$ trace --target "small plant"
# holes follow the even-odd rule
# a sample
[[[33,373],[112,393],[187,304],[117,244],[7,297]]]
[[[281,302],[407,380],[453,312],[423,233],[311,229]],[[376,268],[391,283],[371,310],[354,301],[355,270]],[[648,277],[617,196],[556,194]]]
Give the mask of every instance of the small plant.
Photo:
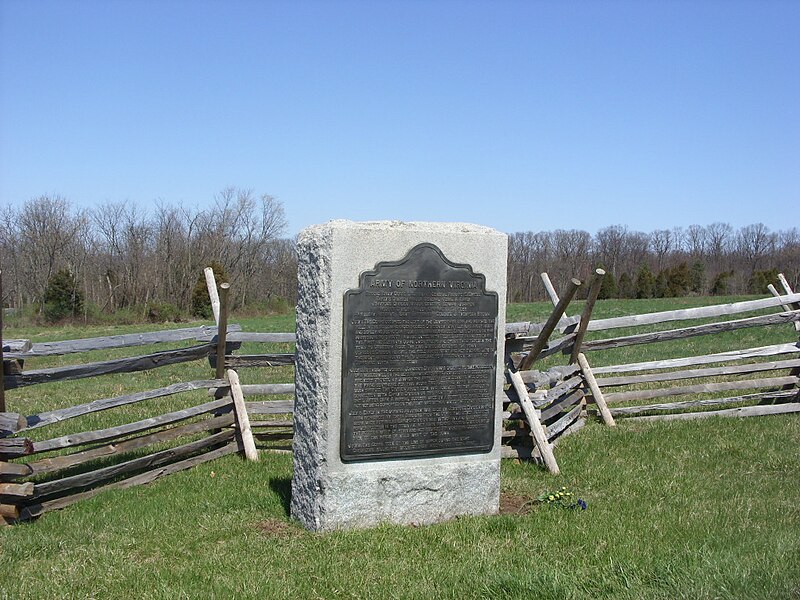
[[[552,492],[546,492],[537,497],[537,502],[544,505],[557,506],[562,508],[586,510],[588,505],[584,500],[579,498],[575,501],[575,495],[571,492],[567,491],[563,485],[558,491]]]

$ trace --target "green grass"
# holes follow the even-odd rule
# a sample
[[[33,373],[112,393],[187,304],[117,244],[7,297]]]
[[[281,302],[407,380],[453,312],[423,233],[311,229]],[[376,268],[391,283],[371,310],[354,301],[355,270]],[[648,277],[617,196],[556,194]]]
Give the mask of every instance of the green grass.
[[[555,451],[563,474],[554,477],[536,465],[503,461],[502,486],[505,495],[530,498],[564,485],[589,503],[586,512],[536,505],[526,514],[465,518],[429,527],[383,526],[372,530],[321,534],[307,533],[289,520],[287,509],[292,457],[264,453],[258,465],[230,456],[142,487],[106,493],[31,523],[0,529],[0,598],[664,598],[800,598],[800,420],[795,416],[647,424],[621,421],[614,430],[592,422],[579,434],[563,439]],[[38,386],[9,393],[9,403],[60,406],[117,387],[147,389],[157,382],[208,377],[211,369],[201,364],[166,368],[105,383],[104,378]],[[631,308],[617,301],[599,303],[596,316],[669,309],[678,304],[638,302]],[[509,320],[544,320],[548,305],[511,305]],[[291,329],[291,321],[235,319],[245,330],[278,331]],[[246,384],[256,379],[291,380],[291,370],[258,370],[243,373]],[[789,326],[766,335],[769,339],[796,340]],[[698,353],[713,351],[714,341],[699,337]],[[174,401],[162,398],[150,411]],[[76,337],[101,334],[86,330]],[[113,418],[110,410],[97,420]],[[263,352],[256,346],[242,351]]]

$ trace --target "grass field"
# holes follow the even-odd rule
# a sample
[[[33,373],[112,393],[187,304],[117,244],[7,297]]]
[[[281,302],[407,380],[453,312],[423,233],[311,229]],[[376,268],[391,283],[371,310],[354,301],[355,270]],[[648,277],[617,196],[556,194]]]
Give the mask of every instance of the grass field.
[[[800,598],[800,419],[791,415],[746,419],[721,419],[651,424],[621,421],[615,430],[592,422],[580,433],[562,440],[555,452],[563,474],[554,477],[536,465],[503,461],[502,490],[512,509],[501,516],[466,518],[424,528],[385,526],[372,530],[322,534],[309,534],[291,522],[287,514],[291,474],[291,456],[263,454],[259,465],[231,456],[141,487],[108,493],[26,524],[0,529],[0,598],[779,598]],[[29,413],[116,393],[209,376],[209,367],[198,362],[139,374],[36,386],[9,393],[9,409]],[[666,301],[600,301],[594,316],[603,317],[720,302],[717,298]],[[59,330],[11,330],[5,335],[40,340],[122,333],[115,327]],[[524,501],[564,486],[589,504],[587,510],[568,510]],[[789,327],[741,331],[740,347],[797,340]],[[291,316],[237,320],[247,331],[291,330]],[[543,304],[509,306],[508,320],[543,321],[550,308]],[[641,349],[635,347],[589,356],[597,364],[640,360]],[[290,369],[247,371],[244,382],[291,380]],[[715,352],[711,338],[694,338],[691,353]],[[663,355],[688,350],[664,344]],[[562,357],[547,360],[564,364]]]

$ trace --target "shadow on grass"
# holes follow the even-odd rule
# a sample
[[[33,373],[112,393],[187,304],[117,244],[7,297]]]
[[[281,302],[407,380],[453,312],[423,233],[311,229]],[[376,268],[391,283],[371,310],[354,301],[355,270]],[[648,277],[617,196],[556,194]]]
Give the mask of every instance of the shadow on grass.
[[[287,477],[274,477],[269,480],[269,488],[278,495],[287,517],[290,516],[291,486],[291,478]]]

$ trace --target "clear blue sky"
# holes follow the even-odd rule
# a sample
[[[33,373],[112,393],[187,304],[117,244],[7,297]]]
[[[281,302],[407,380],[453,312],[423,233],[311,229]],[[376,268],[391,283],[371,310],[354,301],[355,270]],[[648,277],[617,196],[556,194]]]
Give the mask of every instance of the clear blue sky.
[[[723,220],[737,226],[762,221],[774,230],[800,225],[800,2],[604,1],[586,2],[368,1],[278,2],[0,0],[0,202],[18,205],[41,194],[60,194],[79,207],[120,200],[151,206],[156,200],[204,207],[225,186],[239,186],[275,196],[285,204],[291,235],[307,225],[335,218],[469,221],[507,231],[582,228],[591,231],[617,223],[642,231]]]

